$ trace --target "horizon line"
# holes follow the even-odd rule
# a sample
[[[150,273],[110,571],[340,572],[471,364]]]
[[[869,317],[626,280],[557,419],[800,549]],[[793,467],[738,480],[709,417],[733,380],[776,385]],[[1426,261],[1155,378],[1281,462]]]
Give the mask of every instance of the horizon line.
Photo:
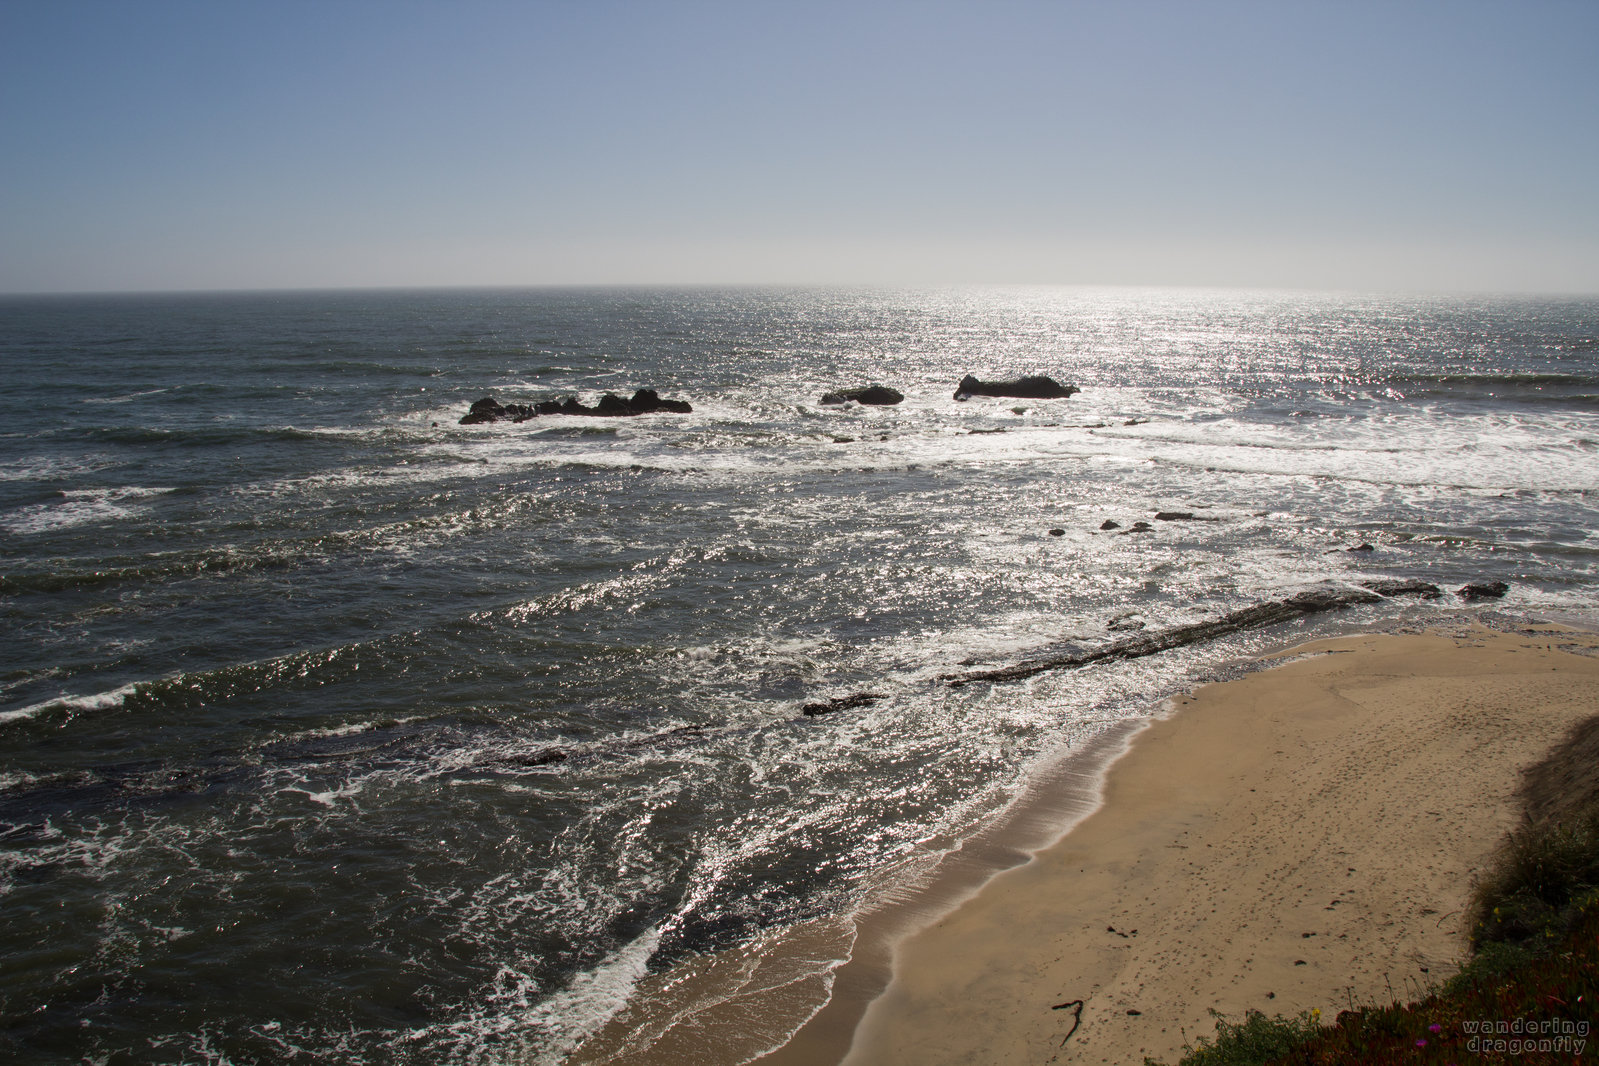
[[[1255,292],[1284,294],[1478,299],[1531,298],[1567,299],[1599,298],[1599,289],[1525,289],[1317,286],[1285,284],[1201,283],[994,281],[911,282],[871,281],[702,281],[589,281],[506,283],[475,283],[277,286],[199,288],[25,289],[0,291],[0,301],[31,298],[294,295],[349,293],[438,293],[482,291],[631,290],[684,291],[735,290],[922,290],[989,289],[1052,289],[1154,291]]]

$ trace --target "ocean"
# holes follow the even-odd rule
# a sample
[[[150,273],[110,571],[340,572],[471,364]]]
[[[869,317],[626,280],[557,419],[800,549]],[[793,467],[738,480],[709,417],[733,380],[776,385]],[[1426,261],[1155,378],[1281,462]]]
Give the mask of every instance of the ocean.
[[[1344,628],[1538,617],[1599,623],[1599,300],[1050,288],[941,289],[569,289],[21,297],[0,298],[0,612],[0,1055],[20,1063],[560,1063],[654,975],[852,915],[1003,815],[1046,768],[1250,655]],[[528,403],[641,389],[692,404],[692,412],[459,425],[474,400]],[[1069,399],[952,398],[966,373],[993,380],[1043,373],[1082,389]],[[905,394],[896,406],[822,405],[824,392],[877,382]],[[793,962],[819,996],[848,942]],[[1308,593],[1356,594],[1318,613],[1248,613]],[[775,1046],[804,1016],[752,1020],[748,1046]],[[1433,583],[1439,596],[1371,594],[1384,581]],[[1467,599],[1456,588],[1505,583],[1503,598]]]

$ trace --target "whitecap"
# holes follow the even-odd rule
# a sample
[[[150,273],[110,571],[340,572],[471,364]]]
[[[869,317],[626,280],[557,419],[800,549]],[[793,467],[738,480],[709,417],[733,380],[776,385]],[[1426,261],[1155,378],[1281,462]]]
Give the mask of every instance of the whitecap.
[[[0,464],[0,481],[49,481],[71,476],[89,473],[117,465],[109,456],[102,454],[91,454],[78,456],[27,456]]]
[[[647,965],[659,942],[661,931],[652,927],[600,965],[575,977],[567,987],[534,1008],[527,1021],[551,1036],[555,1045],[533,1061],[552,1066],[562,1060],[586,1036],[596,1031],[622,1009],[637,984],[647,973]]]
[[[143,506],[130,505],[129,501],[140,500],[174,491],[170,488],[127,486],[127,487],[61,491],[61,502],[37,504],[16,509],[0,518],[0,528],[19,535],[33,534],[90,524],[126,519],[149,509]]]
[[[652,927],[598,965],[571,978],[566,987],[541,1000],[539,983],[530,975],[503,963],[468,1015],[441,1027],[409,1031],[399,1037],[404,1043],[453,1044],[458,1050],[453,1061],[477,1061],[480,1049],[503,1049],[508,1038],[520,1053],[514,1059],[544,1066],[555,1066],[622,1009],[645,972],[660,940],[660,931]],[[503,1054],[496,1054],[492,1061],[503,1061]]]
[[[120,404],[130,402],[134,400],[171,391],[171,387],[157,387],[109,397],[89,397],[82,400],[83,404]]]
[[[83,696],[62,696],[20,708],[0,711],[0,725],[46,713],[63,712],[70,714],[109,710],[121,707],[127,698],[138,690],[139,683],[134,682],[109,691]]]

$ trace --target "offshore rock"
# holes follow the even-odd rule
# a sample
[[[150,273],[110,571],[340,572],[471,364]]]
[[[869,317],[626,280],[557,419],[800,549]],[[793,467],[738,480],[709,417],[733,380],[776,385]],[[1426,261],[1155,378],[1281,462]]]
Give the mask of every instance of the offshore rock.
[[[969,374],[961,379],[954,394],[954,399],[963,400],[975,395],[1043,399],[1066,398],[1082,390],[1074,386],[1062,385],[1048,376],[1027,376],[1013,381],[1001,382],[985,382]]]
[[[587,407],[574,398],[568,398],[560,403],[557,410],[545,411],[545,404],[537,405],[539,412],[602,417],[626,417],[660,412],[689,413],[693,410],[687,401],[663,400],[654,389],[642,388],[637,390],[631,399],[624,399],[611,393],[605,393],[594,407]]]
[[[628,400],[608,392],[592,407],[583,404],[573,396],[560,401],[542,401],[532,406],[500,404],[491,397],[486,397],[472,404],[468,414],[460,420],[460,424],[469,425],[501,421],[520,422],[541,415],[573,415],[599,417],[627,417],[659,412],[690,413],[693,407],[686,401],[662,399],[654,389],[641,388]]]
[[[1473,583],[1462,586],[1456,593],[1460,598],[1470,601],[1485,599],[1500,599],[1509,591],[1509,585],[1504,582],[1492,582],[1490,583]]]
[[[459,420],[459,424],[466,425],[482,424],[503,421],[522,422],[534,417],[538,414],[533,407],[522,405],[502,405],[492,397],[485,397],[471,404],[468,414]]]
[[[825,405],[840,404],[852,401],[865,405],[884,406],[898,405],[904,398],[903,394],[892,388],[875,384],[869,386],[832,391],[822,396],[819,402]]]
[[[629,404],[635,413],[652,413],[660,411],[671,413],[691,413],[693,409],[688,401],[661,399],[655,389],[642,388],[636,391]]]

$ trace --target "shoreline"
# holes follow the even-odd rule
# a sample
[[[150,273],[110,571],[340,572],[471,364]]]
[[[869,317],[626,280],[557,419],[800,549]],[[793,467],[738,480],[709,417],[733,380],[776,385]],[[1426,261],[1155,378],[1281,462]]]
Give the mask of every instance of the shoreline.
[[[564,1060],[572,1066],[741,1066],[818,1066],[841,1063],[867,1007],[889,986],[893,951],[896,943],[978,894],[995,875],[1028,862],[1101,805],[1105,774],[1152,718],[1113,721],[1078,747],[1064,750],[1042,770],[1006,814],[945,851],[929,850],[883,875],[862,910],[810,920],[737,948],[688,960],[666,972],[644,978],[627,1004]],[[762,1042],[750,1025],[752,1016],[789,1018],[783,1039]],[[822,973],[817,961],[838,963]]]
[[[1183,1045],[1213,1034],[1212,1009],[1237,1021],[1248,1009],[1290,1015],[1318,1009],[1328,1020],[1349,1006],[1415,998],[1423,987],[1449,976],[1466,951],[1461,917],[1473,874],[1519,818],[1519,776],[1599,706],[1599,636],[1554,625],[1529,625],[1509,634],[1475,626],[1418,633],[1373,633],[1316,640],[1261,659],[1262,670],[1198,689],[1142,731],[1106,774],[1104,802],[1053,845],[988,881],[975,896],[897,943],[888,988],[868,1004],[842,1061],[847,1066],[955,1063],[1141,1063],[1145,1054],[1175,1063]],[[1080,1027],[1072,1010],[1055,1006],[1083,999]]]
[[[1032,781],[1022,799],[1002,819],[975,834],[949,853],[920,881],[871,905],[854,918],[858,939],[849,959],[835,973],[835,984],[828,1002],[780,1047],[754,1061],[753,1066],[833,1066],[844,1061],[871,1006],[892,986],[896,948],[942,917],[981,896],[993,879],[1032,861],[1035,855],[1058,843],[1103,805],[1107,774],[1154,719],[1115,721],[1080,748],[1069,751]]]
[[[1121,782],[1158,748],[1182,742],[1196,721],[1220,725],[1219,749],[1201,773],[1182,760],[1161,765],[1162,788],[1215,785],[1222,757],[1255,741],[1241,692],[1261,686],[1307,697],[1327,671],[1380,688],[1427,676],[1515,677],[1505,658],[1567,642],[1599,653],[1599,634],[1557,623],[1527,621],[1507,632],[1501,617],[1493,629],[1468,619],[1425,628],[1353,628],[1278,646],[1278,650],[1224,666],[1187,695],[1172,696],[1150,717],[1118,722],[1046,767],[1005,817],[942,855],[917,878],[880,888],[862,912],[819,919],[743,948],[698,959],[645,980],[627,1006],[566,1061],[577,1063],[758,1063],[762,1066],[876,1066],[880,1063],[1134,1062],[1147,1052],[1175,1063],[1181,1043],[1214,1031],[1205,1006],[1194,1006],[1191,1018],[1150,1026],[1160,1015],[1132,1002],[1119,1006],[1120,1036],[1143,1039],[1151,1028],[1173,1040],[1115,1050],[1101,1008],[1115,991],[1104,977],[1089,997],[1079,980],[1049,981],[1076,934],[1078,951],[1100,968],[1155,941],[1157,923],[1114,913],[1129,884],[1127,863],[1107,871],[1062,868],[1060,856],[1109,824],[1128,822],[1128,797]],[[1447,977],[1464,944],[1443,908],[1429,906],[1432,929],[1410,973],[1395,965],[1374,984],[1345,981],[1313,1003],[1307,999],[1307,974],[1325,975],[1327,962],[1304,953],[1339,938],[1291,929],[1290,979],[1241,999],[1215,998],[1216,1008],[1234,1018],[1250,1008],[1291,1015],[1314,1007],[1330,1017],[1357,1000],[1404,994],[1405,981]],[[1539,759],[1560,740],[1569,724],[1599,705],[1599,659],[1559,653],[1556,688],[1585,677],[1589,694],[1536,728],[1514,728],[1515,765],[1494,767],[1488,829],[1478,818],[1467,854],[1434,854],[1428,872],[1449,871],[1440,892],[1464,897],[1473,871],[1520,811],[1511,800],[1522,767]],[[1070,931],[1050,898],[1082,898],[1085,880],[1110,900],[1105,921],[1081,921]],[[1087,999],[1082,1024],[1061,1048],[1073,1012],[1048,1009],[1079,997]],[[780,1017],[790,1036],[775,1042],[755,1033]],[[1363,863],[1336,871],[1361,884],[1371,873]],[[1255,933],[1239,920],[1236,935],[1221,937],[1231,949]],[[1139,819],[1183,818],[1158,804]],[[1418,641],[1432,659],[1442,666],[1417,668]],[[1168,857],[1187,854],[1173,839],[1156,848]],[[815,965],[830,958],[845,960],[821,977]],[[1325,745],[1336,753],[1350,738],[1334,736]]]

